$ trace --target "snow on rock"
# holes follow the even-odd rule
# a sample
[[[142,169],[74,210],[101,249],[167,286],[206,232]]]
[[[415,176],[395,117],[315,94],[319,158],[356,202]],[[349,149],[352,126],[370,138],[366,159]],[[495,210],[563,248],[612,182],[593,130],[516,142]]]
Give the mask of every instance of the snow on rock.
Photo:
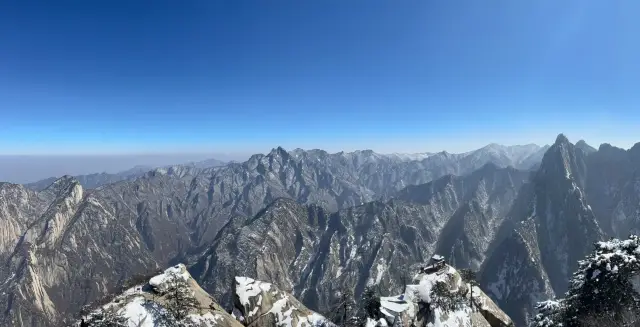
[[[365,324],[365,327],[384,327],[388,326],[388,325],[387,321],[383,318],[378,319],[380,320],[376,320],[369,318],[367,318],[367,320]]]
[[[221,321],[225,318],[220,314],[214,314],[210,312],[206,313],[201,315],[197,315],[193,314],[188,316],[189,319],[194,323],[203,326],[207,327],[218,326],[217,322]]]
[[[269,291],[271,288],[271,284],[257,281],[251,278],[245,277],[236,277],[236,293],[242,305],[246,305],[250,304],[250,298],[254,297],[258,295],[263,291]]]
[[[385,323],[389,325],[399,324],[403,326],[418,325],[433,327],[450,327],[483,326],[487,327],[508,326],[513,326],[511,319],[495,305],[489,297],[477,287],[473,287],[473,308],[469,304],[469,300],[471,287],[463,281],[456,269],[446,264],[435,264],[422,269],[414,278],[415,284],[407,285],[403,294],[396,296],[380,298],[381,311],[386,317]],[[461,302],[458,309],[451,311],[442,310],[433,303],[433,288],[439,283],[444,283],[452,293],[463,293],[464,297]],[[378,321],[368,321],[366,326],[381,326]]]
[[[185,265],[181,264],[166,269],[164,273],[158,275],[153,277],[149,281],[149,285],[151,285],[157,292],[162,293],[166,290],[167,284],[175,278],[180,278],[186,281],[191,277],[187,270]]]
[[[154,327],[154,321],[153,314],[146,309],[148,308],[145,304],[145,298],[141,296],[134,297],[121,308],[118,313],[127,318],[128,324],[129,327]]]
[[[100,312],[113,312],[126,319],[128,327],[152,327],[165,326],[158,319],[158,312],[165,312],[168,304],[167,295],[162,293],[173,278],[178,278],[185,281],[184,285],[190,289],[189,293],[194,295],[197,305],[191,309],[184,322],[188,322],[203,327],[211,327],[215,326],[226,327],[243,327],[240,322],[221,308],[218,304],[214,302],[212,297],[201,289],[199,285],[192,278],[183,264],[179,264],[165,270],[162,274],[152,277],[148,283],[135,286],[114,297],[111,301],[99,307],[84,318],[88,319]]]
[[[236,307],[239,311],[245,325],[260,327],[273,326],[273,322],[275,321],[276,326],[299,327],[307,327],[318,326],[325,322],[330,326],[334,326],[326,318],[308,309],[296,299],[287,293],[280,290],[272,284],[255,280],[248,277],[236,277],[234,302]]]

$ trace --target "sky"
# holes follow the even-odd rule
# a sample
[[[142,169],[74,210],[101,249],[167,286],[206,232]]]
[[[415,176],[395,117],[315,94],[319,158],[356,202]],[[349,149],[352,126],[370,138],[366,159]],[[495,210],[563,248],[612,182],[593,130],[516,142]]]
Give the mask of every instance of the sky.
[[[231,156],[243,156],[281,146],[288,148],[322,148],[330,151],[372,149],[381,152],[467,151],[493,142],[507,145],[532,143],[550,144],[561,131],[573,141],[583,138],[595,145],[605,142],[627,148],[640,140],[640,58],[639,1],[553,0],[521,1],[352,0],[272,1],[75,0],[39,1],[0,1],[0,155],[124,155],[192,153]]]

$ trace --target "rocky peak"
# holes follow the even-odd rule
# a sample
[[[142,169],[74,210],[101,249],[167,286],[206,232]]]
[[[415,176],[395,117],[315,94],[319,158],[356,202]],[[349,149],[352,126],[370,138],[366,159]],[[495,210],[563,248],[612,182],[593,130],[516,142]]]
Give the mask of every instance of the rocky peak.
[[[503,228],[512,229],[510,238],[496,240],[499,245],[485,264],[483,275],[484,281],[499,304],[504,306],[522,323],[531,318],[534,304],[547,294],[562,294],[567,290],[569,278],[577,263],[589,250],[593,243],[604,238],[596,217],[588,201],[586,189],[588,174],[586,154],[572,145],[562,133],[545,154],[540,167],[527,190],[520,193],[511,212],[514,220],[507,221]],[[521,270],[519,274],[514,273],[514,266]]]
[[[278,147],[271,150],[267,156],[269,157],[273,157],[275,159],[281,158],[281,160],[286,160],[289,156],[289,154],[283,147],[279,146]]]
[[[554,145],[550,147],[543,157],[541,165],[538,171],[537,178],[542,181],[546,181],[563,185],[569,185],[574,184],[584,190],[586,179],[587,170],[586,163],[586,154],[582,151],[576,151],[577,149],[574,145],[570,143],[564,135],[560,134]]]
[[[164,272],[125,290],[121,293],[96,303],[92,311],[81,318],[92,324],[113,323],[114,317],[119,317],[126,326],[163,326],[178,322],[182,325],[233,327],[242,327],[241,323],[220,307],[209,294],[204,291],[191,276],[183,264],[179,264],[165,270]],[[177,317],[176,313],[179,313],[185,317]]]
[[[607,143],[602,143],[596,153],[597,157],[601,160],[612,161],[617,161],[626,159],[627,154],[625,150],[621,148],[615,147]]]
[[[556,138],[554,145],[560,145],[570,143],[568,138],[562,133],[560,133]]]
[[[406,326],[424,326],[453,327],[476,326],[497,327],[514,326],[512,320],[478,287],[463,279],[457,270],[442,260],[438,260],[420,269],[413,279],[413,283],[406,286],[404,293],[397,296],[381,297],[380,301],[381,305],[380,309],[386,321],[379,321],[376,325],[385,326],[397,325]],[[441,306],[445,297],[453,306],[446,308]],[[439,285],[443,286],[445,294],[441,294],[437,290]]]
[[[575,146],[585,152],[585,154],[590,154],[597,151],[597,150],[588,144],[583,140],[579,140],[575,145]]]
[[[56,180],[49,186],[40,193],[43,196],[48,196],[52,198],[59,197],[65,197],[70,196],[74,198],[82,198],[83,189],[78,180],[71,176],[66,175]]]
[[[323,325],[327,327],[336,326],[326,318],[310,310],[291,295],[278,289],[278,287],[270,283],[263,282],[247,277],[235,277],[234,290],[234,307],[239,311],[241,315],[239,319],[246,326],[266,327],[277,326],[283,326],[314,327]]]

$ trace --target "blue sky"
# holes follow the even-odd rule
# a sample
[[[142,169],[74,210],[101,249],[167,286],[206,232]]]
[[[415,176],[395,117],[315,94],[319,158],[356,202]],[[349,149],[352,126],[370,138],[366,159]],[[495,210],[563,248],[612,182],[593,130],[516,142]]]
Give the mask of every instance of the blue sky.
[[[582,138],[595,145],[605,141],[627,148],[640,139],[640,58],[638,1],[552,0],[522,1],[383,1],[379,0],[245,1],[136,1],[25,0],[0,2],[0,154],[61,154],[195,152],[253,153],[267,151],[275,146],[329,149],[333,151],[369,148],[383,152],[466,151],[491,142],[506,144],[551,143],[561,131],[575,141]]]

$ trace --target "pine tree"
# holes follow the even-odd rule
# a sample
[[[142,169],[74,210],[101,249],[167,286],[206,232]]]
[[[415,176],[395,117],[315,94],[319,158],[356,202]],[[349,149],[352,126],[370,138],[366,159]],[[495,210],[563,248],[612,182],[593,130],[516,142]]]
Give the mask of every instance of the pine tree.
[[[85,326],[96,327],[127,327],[128,323],[127,318],[117,313],[116,309],[106,309],[94,313],[89,317],[85,321]]]
[[[479,286],[479,283],[477,281],[477,276],[476,272],[470,269],[461,269],[458,271],[463,281],[467,284],[469,284],[470,292],[469,300],[469,304],[473,312],[474,307],[473,296],[473,288]]]
[[[187,282],[182,277],[175,273],[170,273],[167,283],[167,287],[165,295],[166,309],[177,321],[182,321],[186,319],[189,313],[199,308],[199,304]]]
[[[363,319],[370,318],[376,320],[380,319],[382,316],[380,309],[380,300],[378,295],[375,289],[371,286],[367,286],[364,291],[362,295],[362,309],[364,313]]]
[[[452,292],[446,282],[436,282],[433,286],[431,290],[431,305],[445,312],[450,312],[459,309],[462,304],[464,300],[464,296],[458,291]]]
[[[554,327],[558,326],[569,327],[602,326],[637,326],[640,315],[640,294],[636,290],[632,281],[640,272],[640,238],[632,234],[627,240],[612,239],[606,242],[595,242],[595,250],[583,260],[579,261],[579,266],[570,281],[568,290],[564,299],[539,303],[537,307],[538,312],[533,322],[542,327]]]
[[[355,317],[355,311],[356,306],[354,301],[353,292],[349,289],[344,289],[340,294],[337,303],[333,307],[332,313],[330,314],[331,318],[338,326],[347,327],[357,327],[357,317]]]

